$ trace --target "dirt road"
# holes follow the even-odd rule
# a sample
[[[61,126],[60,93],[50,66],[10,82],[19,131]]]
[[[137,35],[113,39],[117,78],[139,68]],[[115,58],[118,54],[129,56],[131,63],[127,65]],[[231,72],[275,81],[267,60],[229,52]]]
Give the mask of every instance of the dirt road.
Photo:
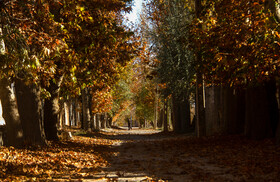
[[[120,182],[147,181],[170,181],[174,182],[195,181],[259,181],[278,181],[280,178],[280,148],[275,146],[271,140],[263,141],[254,141],[248,140],[241,136],[223,136],[198,139],[190,135],[182,135],[162,134],[154,130],[142,130],[134,129],[129,131],[125,129],[110,129],[103,131],[103,137],[110,140],[114,140],[113,145],[109,149],[112,155],[107,158],[108,162],[107,166],[100,169],[100,173],[95,175],[98,179],[93,181],[116,181]]]

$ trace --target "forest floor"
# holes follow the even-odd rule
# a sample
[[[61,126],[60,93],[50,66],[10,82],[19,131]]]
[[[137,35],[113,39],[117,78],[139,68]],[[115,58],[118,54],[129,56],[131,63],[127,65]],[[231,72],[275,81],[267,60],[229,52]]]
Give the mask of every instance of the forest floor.
[[[129,182],[137,182],[168,181],[172,182],[203,181],[247,181],[257,182],[260,181],[279,181],[280,177],[280,147],[275,145],[274,141],[270,139],[259,141],[249,140],[244,137],[239,135],[229,136],[217,136],[201,138],[199,139],[191,135],[177,135],[170,133],[161,133],[156,130],[142,130],[134,128],[131,130],[126,130],[126,128],[102,130],[100,133],[86,133],[74,130],[73,132],[75,136],[70,140],[63,140],[59,142],[49,143],[49,147],[37,147],[35,146],[22,149],[16,149],[12,147],[0,147],[0,181],[89,181],[104,182],[108,181]]]

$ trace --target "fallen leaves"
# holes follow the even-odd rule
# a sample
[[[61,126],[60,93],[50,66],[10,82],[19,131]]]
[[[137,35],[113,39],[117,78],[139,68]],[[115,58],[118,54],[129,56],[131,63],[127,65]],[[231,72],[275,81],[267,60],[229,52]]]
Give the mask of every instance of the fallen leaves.
[[[65,178],[69,179],[73,178],[75,179],[91,177],[98,171],[100,167],[107,165],[107,161],[104,159],[104,155],[111,155],[104,152],[104,147],[109,147],[111,141],[106,139],[98,138],[92,139],[94,138],[80,137],[76,136],[70,141],[64,141],[57,143],[51,143],[47,148],[29,149],[16,149],[12,147],[0,147],[0,168],[2,169],[0,172],[0,179],[6,179],[7,181],[14,180],[31,180],[46,179]]]
[[[114,180],[141,175],[147,181],[216,181],[277,181],[280,177],[280,147],[275,145],[272,140],[255,141],[247,139],[241,136],[223,136],[207,137],[199,139],[191,136],[175,136],[155,134],[154,136],[116,134],[116,133],[96,133],[89,136],[74,136],[72,140],[55,143],[50,143],[48,147],[42,148],[36,148],[16,149],[12,147],[0,147],[0,180],[13,181],[35,181],[54,180],[58,179],[69,180],[95,179],[104,177],[105,180]],[[115,145],[116,141],[122,145]]]

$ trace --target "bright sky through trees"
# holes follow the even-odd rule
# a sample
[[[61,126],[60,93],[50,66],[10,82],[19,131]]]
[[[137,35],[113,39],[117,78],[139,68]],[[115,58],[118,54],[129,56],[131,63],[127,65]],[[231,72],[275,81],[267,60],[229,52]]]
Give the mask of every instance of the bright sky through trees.
[[[132,23],[136,23],[138,20],[137,21],[138,17],[138,16],[141,11],[143,0],[134,0],[134,4],[133,2],[134,5],[131,13],[126,15],[126,16],[130,22],[131,21]]]

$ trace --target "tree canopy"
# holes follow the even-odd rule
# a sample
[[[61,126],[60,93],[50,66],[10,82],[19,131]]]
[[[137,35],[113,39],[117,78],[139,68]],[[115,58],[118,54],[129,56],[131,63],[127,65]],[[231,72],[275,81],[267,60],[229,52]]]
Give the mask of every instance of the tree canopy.
[[[197,49],[201,52],[203,60],[199,67],[204,74],[206,83],[217,84],[224,83],[232,85],[254,85],[265,81],[279,75],[279,41],[278,24],[274,16],[269,9],[266,8],[264,0],[254,1],[239,1],[229,0],[217,1],[213,0],[206,3],[204,8],[205,10],[202,16],[198,19],[194,21],[193,26],[192,35],[195,49]]]

